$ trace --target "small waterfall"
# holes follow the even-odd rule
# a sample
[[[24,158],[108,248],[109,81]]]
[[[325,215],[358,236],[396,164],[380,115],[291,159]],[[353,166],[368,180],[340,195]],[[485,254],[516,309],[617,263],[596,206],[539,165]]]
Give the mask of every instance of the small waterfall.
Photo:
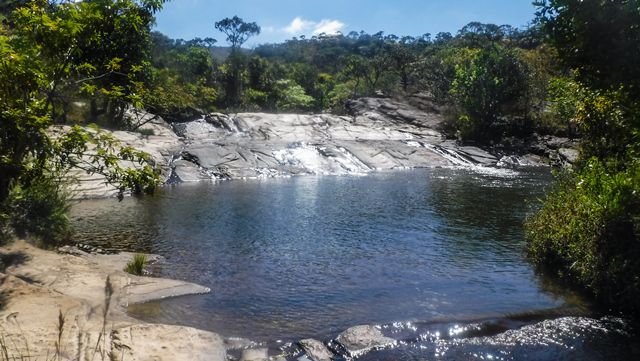
[[[336,175],[347,174],[362,174],[370,172],[371,168],[364,163],[344,147],[330,147],[311,145],[301,142],[296,142],[291,144],[285,149],[274,151],[273,155],[275,159],[280,165],[288,167],[295,167],[303,169],[306,173],[313,174],[332,174]]]
[[[518,173],[514,170],[501,167],[500,163],[491,165],[484,164],[475,160],[465,152],[453,148],[445,147],[439,145],[419,142],[414,140],[405,142],[407,145],[415,147],[422,147],[427,149],[449,161],[455,167],[465,168],[479,173],[502,176],[512,176]]]
[[[476,162],[470,157],[465,154],[454,149],[442,147],[443,146],[428,143],[424,143],[414,140],[405,142],[408,146],[417,147],[422,147],[428,149],[444,158],[453,164],[453,165],[467,168],[471,168],[480,167],[480,163]]]
[[[424,144],[423,146],[446,159],[455,165],[463,167],[471,167],[473,168],[481,166],[469,157],[462,153],[453,149],[441,147],[441,146],[430,144]]]
[[[336,161],[340,163],[342,167],[350,173],[366,173],[372,171],[372,169],[359,159],[355,155],[345,148],[341,147],[336,148],[340,153],[341,157],[336,157]]]

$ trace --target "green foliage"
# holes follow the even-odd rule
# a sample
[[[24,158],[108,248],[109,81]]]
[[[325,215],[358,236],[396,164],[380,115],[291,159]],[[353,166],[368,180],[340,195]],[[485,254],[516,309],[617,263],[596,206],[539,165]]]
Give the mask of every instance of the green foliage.
[[[100,118],[107,123],[119,126],[124,125],[124,111],[128,105],[141,106],[139,93],[145,76],[144,69],[148,55],[149,32],[154,13],[164,1],[103,0],[53,3],[43,0],[29,1],[11,13],[6,32],[11,35],[14,48],[24,53],[27,47],[38,53],[37,64],[31,64],[30,68],[39,70],[50,77],[38,90],[46,95],[47,106],[54,120],[65,120],[69,102],[83,95],[92,96],[91,115],[93,122]]]
[[[640,19],[637,1],[604,1],[546,0],[537,2],[539,9],[539,19],[552,44],[557,48],[559,57],[568,65],[573,78],[557,77],[550,82],[550,111],[563,121],[575,124],[581,136],[580,148],[581,160],[573,171],[564,174],[556,190],[547,197],[541,210],[527,221],[528,254],[536,264],[551,267],[556,273],[589,290],[604,304],[637,313],[639,309],[637,300],[640,295],[640,122],[640,99],[637,60],[640,53],[638,24]]]
[[[583,95],[576,112],[576,120],[583,134],[583,138],[581,142],[581,153],[584,158],[595,157],[605,161],[612,170],[624,169],[629,162],[638,157],[640,148],[640,100],[635,102],[624,91],[587,90]]]
[[[356,88],[356,84],[347,82],[348,83],[342,83],[336,84],[332,91],[328,95],[330,108],[334,113],[339,114],[343,114],[347,112],[345,106],[347,101],[352,98],[353,91],[352,89]]]
[[[149,90],[145,91],[142,98],[146,108],[154,114],[158,115],[169,121],[174,121],[192,117],[202,112],[210,112],[216,109],[215,105],[218,99],[218,93],[217,88],[207,85],[205,78],[192,82],[185,82],[183,78],[171,69],[152,69]]]
[[[640,15],[638,0],[589,1],[575,0],[539,0],[534,3],[538,6],[538,19],[553,45],[557,48],[561,58],[568,67],[575,70],[580,81],[596,88],[614,90],[621,86],[636,96],[640,95],[640,68],[636,65],[640,55]]]
[[[456,68],[470,62],[477,52],[477,50],[468,48],[446,47],[440,47],[439,46],[425,50],[424,57],[419,69],[420,76],[421,88],[428,90],[434,96],[434,101],[440,104],[452,104],[452,99],[451,87],[456,77]]]
[[[558,275],[589,289],[604,303],[616,305],[639,312],[637,300],[640,295],[640,191],[640,164],[636,161],[623,172],[609,172],[605,164],[593,157],[580,170],[565,174],[554,191],[548,195],[541,210],[527,220],[528,255],[533,262],[542,266],[551,267]]]
[[[70,234],[69,221],[67,214],[70,205],[68,201],[68,193],[65,188],[65,184],[57,174],[42,174],[37,177],[15,187],[11,190],[8,198],[0,207],[0,213],[11,215],[5,220],[18,237],[28,237],[37,239],[46,247],[55,245],[62,241],[67,240]]]
[[[277,106],[278,110],[286,111],[301,110],[309,109],[314,104],[314,98],[306,94],[303,87],[288,80],[282,80],[277,82],[277,86],[279,90],[279,98],[277,102]]]
[[[124,269],[125,272],[135,275],[140,276],[144,275],[143,274],[144,268],[147,263],[147,256],[144,254],[136,254],[130,262],[129,261]]]
[[[259,26],[254,22],[249,23],[238,17],[234,16],[233,18],[225,18],[215,23],[215,28],[227,36],[227,40],[231,46],[231,53],[227,60],[228,66],[225,82],[225,102],[227,106],[236,107],[240,105],[243,97],[243,75],[246,65],[246,58],[239,48],[251,37],[260,34],[261,30]]]
[[[451,93],[456,104],[461,110],[458,120],[458,128],[463,139],[469,139],[487,143],[499,140],[502,136],[513,132],[509,119],[505,122],[503,117],[526,117],[528,112],[526,100],[528,85],[528,68],[516,51],[496,45],[489,48],[480,50],[467,62],[456,65],[456,75],[451,87]]]
[[[232,17],[234,18],[225,18],[215,23],[215,28],[227,35],[227,40],[234,49],[240,47],[251,37],[255,35],[259,35],[261,31],[260,27],[254,22],[249,23],[245,21],[237,16]]]
[[[116,1],[64,2],[59,4],[38,0],[26,3],[12,12],[8,21],[0,25],[0,201],[3,224],[0,228],[12,228],[39,236],[48,242],[65,233],[65,194],[61,185],[62,176],[72,168],[79,168],[91,173],[104,174],[108,182],[118,185],[121,195],[126,191],[152,191],[158,181],[158,176],[151,167],[148,155],[128,147],[122,147],[109,135],[95,129],[87,130],[77,126],[53,137],[51,127],[63,108],[68,95],[82,92],[93,95],[92,104],[101,99],[105,101],[115,120],[122,111],[124,100],[135,103],[142,85],[137,79],[142,70],[139,62],[143,57],[144,38],[152,19],[151,13],[161,5],[162,1]],[[129,162],[133,167],[122,167],[122,162]],[[105,33],[107,28],[116,33]]]
[[[469,24],[454,37],[447,33],[438,34],[433,41],[429,33],[418,37],[387,35],[381,32],[375,34],[357,33],[294,38],[280,44],[261,45],[252,51],[240,47],[245,41],[260,31],[257,25],[235,17],[218,21],[215,26],[226,35],[231,48],[213,48],[214,39],[172,40],[158,33],[153,34],[152,64],[154,68],[150,86],[152,94],[143,98],[153,112],[169,111],[166,116],[170,121],[180,117],[187,118],[194,112],[187,109],[206,111],[213,108],[212,102],[219,108],[276,111],[282,92],[278,82],[286,81],[301,85],[305,94],[313,98],[313,105],[302,104],[301,110],[344,112],[343,102],[352,97],[376,95],[381,92],[393,96],[416,92],[431,93],[440,104],[452,105],[450,90],[456,75],[456,67],[477,51],[499,46],[511,49],[521,45],[533,53],[538,43],[536,29],[519,30],[506,26],[476,23]],[[202,101],[188,91],[187,85],[198,83],[217,96]],[[542,90],[534,98],[536,105],[540,105],[545,94]],[[533,62],[541,73],[547,64]],[[211,60],[213,55],[225,61],[220,65]],[[348,97],[345,85],[351,86]],[[537,88],[546,90],[546,84]]]

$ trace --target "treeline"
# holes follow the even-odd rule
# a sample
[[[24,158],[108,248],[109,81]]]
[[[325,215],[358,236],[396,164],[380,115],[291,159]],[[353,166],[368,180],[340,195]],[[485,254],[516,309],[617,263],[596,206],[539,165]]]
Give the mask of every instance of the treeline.
[[[420,92],[430,94],[434,101],[447,110],[450,136],[487,143],[495,143],[508,136],[525,136],[537,132],[574,136],[575,128],[569,123],[556,121],[554,110],[546,107],[550,98],[563,92],[564,80],[568,74],[558,67],[555,51],[543,43],[538,25],[524,29],[473,22],[463,27],[455,36],[449,33],[427,34],[418,37],[357,33],[294,38],[283,43],[262,45],[252,50],[241,50],[232,44],[229,57],[220,59],[213,39],[173,40],[159,33],[153,33],[153,77],[151,89],[155,89],[146,102],[151,109],[171,120],[197,113],[216,110],[331,112],[343,114],[346,101],[352,98],[375,95],[402,96]],[[238,28],[246,23],[242,19],[234,18]],[[253,35],[259,33],[259,27],[255,26]]]

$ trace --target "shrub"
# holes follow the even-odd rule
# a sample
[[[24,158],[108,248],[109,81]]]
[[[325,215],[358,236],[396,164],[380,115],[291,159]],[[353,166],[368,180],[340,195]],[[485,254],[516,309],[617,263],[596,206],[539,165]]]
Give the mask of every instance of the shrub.
[[[604,304],[617,306],[623,310],[638,312],[640,306],[637,301],[640,296],[640,164],[636,161],[624,171],[610,172],[602,162],[593,157],[578,171],[564,173],[555,189],[547,197],[541,210],[526,221],[526,233],[528,241],[527,253],[530,259],[537,265],[554,270],[559,276],[588,289]]]
[[[150,128],[139,128],[135,130],[140,134],[146,137],[153,136],[155,135],[155,133],[154,129]]]
[[[455,77],[450,91],[456,105],[460,111],[458,128],[461,138],[487,143],[499,140],[511,127],[505,123],[505,119],[521,119],[528,116],[528,112],[526,99],[528,88],[528,70],[527,65],[516,51],[496,45],[480,51],[469,61],[456,66]]]
[[[147,256],[143,254],[136,254],[130,262],[129,261],[124,269],[125,272],[135,275],[140,276],[144,273],[143,272],[144,268],[147,262]]]
[[[308,110],[313,106],[314,98],[306,94],[303,87],[289,80],[281,80],[276,83],[279,89],[279,98],[276,104],[278,110],[287,111]]]
[[[70,205],[68,200],[69,196],[64,183],[59,176],[48,174],[43,174],[14,187],[11,191],[9,197],[0,213],[5,212],[6,228],[10,228],[20,237],[33,237],[45,247],[54,246],[68,239],[70,232],[69,220],[67,214]]]

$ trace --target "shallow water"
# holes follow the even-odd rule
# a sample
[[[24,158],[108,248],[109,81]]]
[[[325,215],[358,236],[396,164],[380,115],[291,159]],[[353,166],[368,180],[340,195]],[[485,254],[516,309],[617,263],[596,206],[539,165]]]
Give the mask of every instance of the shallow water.
[[[131,314],[149,321],[182,324],[275,345],[308,337],[330,340],[346,328],[360,324],[377,324],[386,327],[385,333],[402,332],[404,325],[411,322],[409,339],[423,340],[420,335],[436,325],[455,326],[457,320],[489,320],[507,325],[501,331],[520,328],[533,322],[508,323],[510,315],[537,314],[544,318],[586,314],[590,311],[580,296],[551,286],[536,274],[523,257],[523,220],[552,181],[548,171],[498,172],[483,174],[467,170],[437,169],[377,173],[366,176],[301,177],[186,185],[163,189],[154,196],[140,199],[85,201],[72,208],[78,241],[110,248],[156,253],[168,259],[155,270],[161,276],[183,279],[211,287],[212,294],[177,298],[131,307]],[[420,359],[425,355],[435,356],[432,339],[429,347],[419,343],[376,354],[387,359]],[[474,321],[464,321],[461,325],[472,325]]]

